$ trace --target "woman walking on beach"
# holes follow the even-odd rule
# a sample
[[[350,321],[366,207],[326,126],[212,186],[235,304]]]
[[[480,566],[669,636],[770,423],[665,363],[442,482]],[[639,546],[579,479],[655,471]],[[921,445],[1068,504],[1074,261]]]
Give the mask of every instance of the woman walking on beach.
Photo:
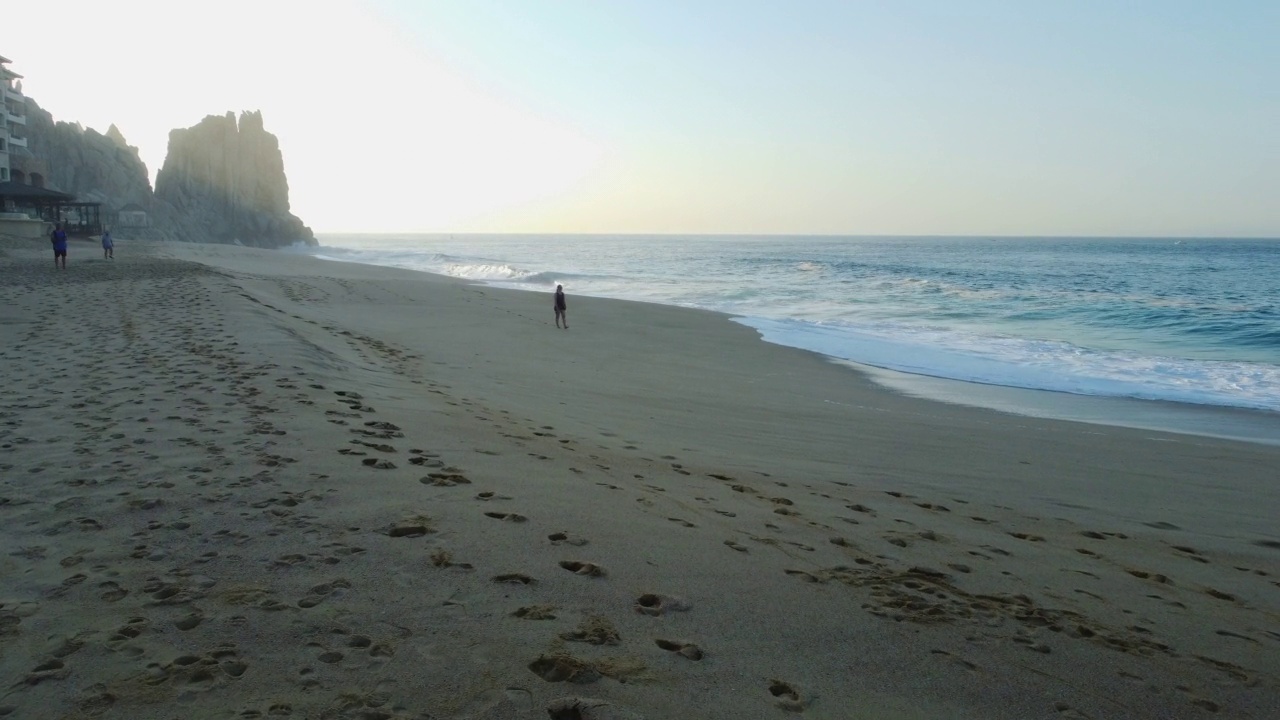
[[[104,259],[114,259],[113,249],[114,245],[109,230],[104,230],[101,240],[104,253]]]
[[[566,301],[562,285],[557,285],[554,297],[554,306],[556,326],[561,328],[561,322],[563,319],[563,328],[568,329],[566,312],[567,308]]]

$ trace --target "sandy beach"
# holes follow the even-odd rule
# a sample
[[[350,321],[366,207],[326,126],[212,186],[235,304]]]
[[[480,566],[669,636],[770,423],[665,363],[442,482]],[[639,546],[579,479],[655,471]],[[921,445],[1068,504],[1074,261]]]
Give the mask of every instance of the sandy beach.
[[[712,312],[570,296],[569,331],[554,328],[550,296],[493,289],[424,274],[228,246],[119,243],[114,262],[89,243],[73,243],[67,272],[55,271],[43,245],[0,248],[0,718],[865,718],[869,719],[1280,718],[1280,447],[1020,416],[906,397],[820,356],[759,341],[755,332]]]

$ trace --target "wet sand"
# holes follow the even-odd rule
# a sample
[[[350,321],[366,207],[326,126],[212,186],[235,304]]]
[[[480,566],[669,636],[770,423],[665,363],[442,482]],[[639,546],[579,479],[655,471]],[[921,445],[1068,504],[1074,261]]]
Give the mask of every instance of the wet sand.
[[[716,314],[638,303],[572,298],[569,331],[554,328],[550,297],[473,286],[421,274],[241,248],[120,243],[113,263],[74,244],[67,272],[55,272],[41,250],[0,249],[0,717],[597,718],[1271,718],[1280,710],[1280,483],[1280,447],[1033,418],[906,397],[813,354],[759,342],[754,332]]]

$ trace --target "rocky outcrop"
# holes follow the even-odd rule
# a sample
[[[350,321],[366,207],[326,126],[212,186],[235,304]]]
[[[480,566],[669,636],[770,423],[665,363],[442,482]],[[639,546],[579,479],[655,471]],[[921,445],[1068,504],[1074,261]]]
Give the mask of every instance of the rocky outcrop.
[[[312,231],[290,212],[287,181],[277,138],[265,130],[260,112],[242,113],[238,124],[233,114],[209,117],[192,128],[171,131],[167,157],[153,192],[146,165],[114,124],[104,134],[76,123],[57,122],[29,96],[26,100],[28,148],[14,148],[10,160],[29,185],[37,175],[46,187],[75,195],[78,201],[102,203],[101,219],[118,237],[196,242],[237,243],[261,247],[281,247],[300,241],[317,245]],[[119,210],[132,203],[146,210],[149,228],[115,226]]]
[[[27,98],[26,104],[28,148],[14,148],[13,166],[29,178],[34,175],[42,177],[46,187],[73,194],[81,201],[103,203],[103,211],[112,216],[121,207],[131,202],[148,208],[153,195],[146,166],[140,159],[137,149],[128,145],[120,131],[113,124],[105,135],[75,123],[55,122],[50,113],[40,107],[34,100]]]
[[[312,231],[290,212],[287,181],[277,138],[264,129],[260,112],[244,112],[238,121],[232,112],[222,116],[209,116],[192,128],[171,130],[166,161],[157,176],[155,198],[171,207],[191,230],[205,235],[204,241],[275,247],[301,242],[317,244]]]

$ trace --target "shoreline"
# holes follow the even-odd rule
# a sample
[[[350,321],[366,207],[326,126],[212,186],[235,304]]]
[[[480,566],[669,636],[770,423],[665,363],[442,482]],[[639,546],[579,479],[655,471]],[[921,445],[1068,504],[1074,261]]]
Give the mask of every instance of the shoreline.
[[[72,257],[67,272],[53,273],[42,254],[11,252],[0,266],[0,351],[9,379],[0,398],[0,576],[0,673],[11,680],[0,707],[10,715],[159,718],[173,715],[432,718],[533,718],[574,703],[594,718],[761,717],[948,719],[1268,717],[1280,703],[1276,589],[1280,584],[1275,446],[1033,418],[910,397],[808,351],[768,343],[718,313],[592,297],[575,302],[572,331],[554,329],[549,299],[422,273],[234,247],[129,243],[113,263]]]
[[[865,373],[889,390],[938,402],[953,403],[1031,417],[1188,435],[1269,445],[1280,445],[1280,414],[1262,410],[1161,400],[1087,395],[977,383],[900,372],[833,358],[837,364],[847,364],[857,371]]]
[[[892,370],[768,339],[758,330],[754,330],[760,341],[814,354],[869,376],[888,390],[932,401],[957,404],[1032,417],[1274,445],[1280,445],[1280,413],[1241,407],[1114,396],[1082,394],[969,381]],[[484,287],[538,295],[542,292],[513,286],[497,281],[473,280],[424,270],[404,268],[410,271]],[[581,296],[596,299],[607,299],[686,309],[692,308],[653,301],[593,296]],[[331,257],[316,257],[323,261],[382,267],[389,266]],[[697,308],[735,322],[743,316],[716,310]]]

